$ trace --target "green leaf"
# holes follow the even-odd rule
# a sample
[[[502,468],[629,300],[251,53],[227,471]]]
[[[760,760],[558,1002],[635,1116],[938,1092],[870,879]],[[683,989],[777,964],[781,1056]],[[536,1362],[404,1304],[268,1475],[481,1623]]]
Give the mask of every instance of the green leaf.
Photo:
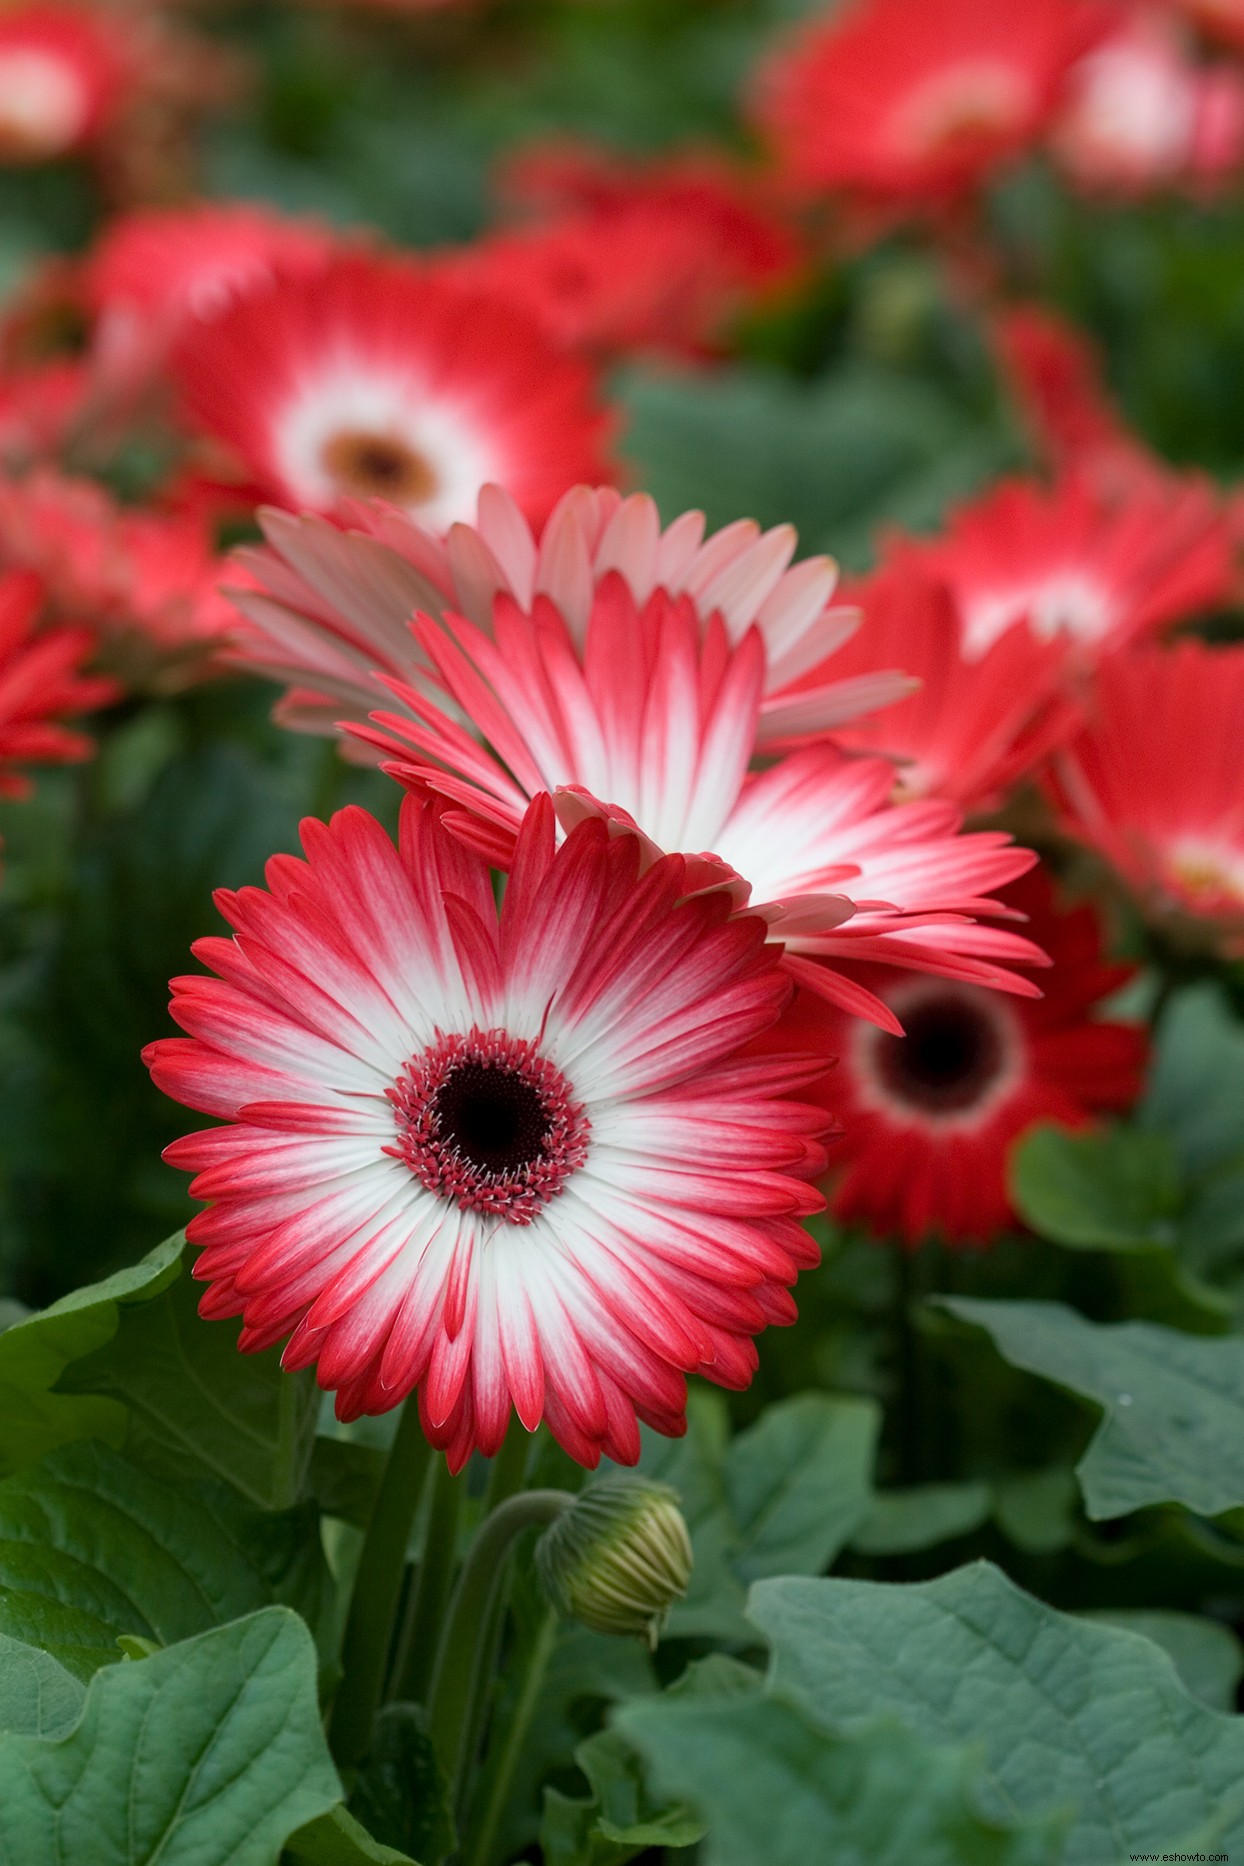
[[[342,1806],[338,1806],[293,1834],[286,1842],[283,1859],[305,1866],[417,1866],[410,1855],[380,1843]]]
[[[1244,1503],[1244,1342],[1237,1337],[1220,1339],[1190,1336],[1143,1321],[1099,1326],[1061,1304],[938,1298],[939,1305],[962,1320],[985,1329],[1006,1361],[1065,1387],[1102,1407],[1106,1416],[1076,1469],[1088,1515],[1095,1519],[1112,1518],[1153,1504],[1175,1502],[1203,1515],[1215,1515]]]
[[[113,1337],[127,1308],[151,1300],[177,1277],[184,1240],[179,1235],[165,1241],[140,1262],[97,1283],[75,1291],[48,1308],[16,1322],[0,1333],[0,1476],[37,1462],[45,1453],[76,1438],[97,1437],[119,1445],[126,1429],[126,1414],[112,1399],[96,1395],[68,1398],[52,1390],[69,1363],[101,1347]]]
[[[0,1736],[6,1733],[53,1737],[63,1734],[78,1718],[85,1693],[80,1682],[48,1653],[0,1633]]]
[[[299,1571],[307,1545],[317,1551],[313,1516],[298,1511],[287,1518],[259,1517],[222,1491],[198,1493],[164,1484],[98,1441],[84,1441],[49,1454],[42,1464],[0,1482],[0,1632],[48,1649],[70,1671],[82,1678],[121,1659],[117,1637],[133,1633],[166,1646],[274,1602],[273,1571]]]
[[[867,558],[872,532],[880,521],[931,524],[949,500],[964,495],[1002,463],[1005,444],[996,431],[971,425],[953,402],[929,385],[870,364],[854,363],[815,383],[799,382],[776,373],[736,366],[703,372],[630,373],[618,387],[628,419],[623,449],[641,484],[651,491],[667,518],[684,509],[703,508],[712,527],[749,515],[763,524],[794,523],[805,551],[830,550],[856,564]]]
[[[372,1836],[405,1855],[439,1861],[454,1849],[454,1832],[447,1787],[426,1729],[423,1709],[411,1703],[389,1703],[376,1719],[371,1750],[349,1797],[350,1812]]]
[[[1058,1857],[1057,1838],[1050,1824],[1015,1829],[980,1813],[976,1794],[977,1760],[964,1748],[934,1747],[907,1730],[889,1724],[833,1734],[820,1726],[804,1707],[772,1697],[715,1701],[665,1697],[622,1707],[614,1724],[646,1757],[657,1783],[701,1807],[709,1823],[705,1866],[803,1866],[826,1860],[842,1866],[1051,1866]],[[784,1582],[767,1582],[759,1588],[782,1588]]]
[[[767,1407],[753,1426],[729,1440],[719,1396],[697,1395],[689,1415],[689,1432],[682,1442],[647,1436],[642,1469],[679,1489],[692,1538],[696,1561],[687,1600],[676,1605],[668,1625],[672,1636],[746,1637],[743,1609],[747,1584],[773,1572],[822,1572],[846,1544],[869,1510],[880,1413],[872,1400],[811,1393]]]
[[[92,1680],[77,1727],[57,1741],[24,1735],[0,1737],[0,1859],[49,1866],[183,1866],[270,1866],[286,1837],[338,1803],[341,1790],[324,1741],[317,1700],[315,1651],[309,1633],[297,1616],[282,1608],[269,1608],[136,1663],[111,1667]]]
[[[1011,1171],[1013,1192],[1024,1219],[1040,1234],[1069,1246],[1111,1249],[1170,1244],[1176,1235],[1175,1217],[1180,1203],[1180,1179],[1172,1151],[1161,1136],[1125,1128],[1079,1134],[1049,1125],[1035,1128],[1014,1152]]]
[[[1178,993],[1167,1006],[1159,1024],[1155,1057],[1145,1098],[1137,1115],[1143,1127],[1167,1136],[1185,1172],[1193,1176],[1212,1170],[1244,1151],[1244,1029],[1233,1015],[1221,987],[1201,983]]]
[[[551,1788],[545,1789],[545,1811],[540,1843],[547,1866],[621,1866],[649,1847],[681,1848],[695,1844],[704,1835],[704,1823],[682,1804],[661,1805],[646,1790],[642,1768],[633,1747],[615,1731],[607,1729],[577,1746],[574,1758],[591,1786],[590,1796],[574,1800]]]
[[[875,1496],[869,1512],[852,1537],[852,1548],[865,1555],[886,1556],[914,1552],[969,1533],[989,1519],[992,1499],[989,1485],[972,1481],[959,1483],[933,1484],[881,1492]]]
[[[126,1310],[113,1337],[93,1353],[76,1360],[61,1377],[59,1391],[104,1396],[127,1407],[126,1451],[173,1482],[201,1474],[229,1482],[260,1508],[286,1509],[302,1495],[314,1442],[319,1393],[310,1369],[293,1375],[281,1371],[278,1350],[242,1356],[237,1350],[238,1321],[208,1322],[197,1314],[201,1288],[185,1273],[150,1302]]]
[[[1147,1637],[1167,1651],[1187,1693],[1217,1711],[1229,1714],[1235,1711],[1237,1687],[1244,1672],[1244,1649],[1228,1627],[1199,1615],[1175,1611],[1140,1609],[1103,1609],[1085,1613],[1084,1617]]]
[[[1029,1553],[1048,1554],[1067,1547],[1075,1537],[1079,1515],[1079,1494],[1074,1470],[1068,1465],[1052,1465],[1038,1470],[1013,1472],[997,1479],[993,1487],[993,1516],[1002,1533],[1019,1548]]]
[[[1075,1811],[1060,1857],[1063,1866],[1104,1866],[1140,1849],[1161,1852],[1219,1813],[1244,1771],[1244,1720],[1222,1717],[1186,1695],[1166,1654],[1140,1636],[1062,1614],[1027,1594],[989,1564],[978,1563],[924,1583],[901,1586],[841,1580],[780,1579],[756,1584],[748,1610],[773,1647],[772,1685],[828,1726],[853,1728],[867,1718],[890,1714],[928,1742],[973,1744],[983,1759],[982,1806],[996,1819]],[[1244,1844],[1244,1824],[1236,1823],[1229,1839]]]

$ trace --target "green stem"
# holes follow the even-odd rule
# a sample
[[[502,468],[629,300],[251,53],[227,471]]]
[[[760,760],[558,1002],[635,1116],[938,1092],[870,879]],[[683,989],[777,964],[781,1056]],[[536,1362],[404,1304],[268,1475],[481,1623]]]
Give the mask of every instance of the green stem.
[[[521,1689],[494,1765],[488,1770],[486,1799],[478,1824],[465,1849],[463,1866],[489,1866],[499,1827],[508,1804],[515,1774],[539,1701],[540,1693],[556,1643],[558,1624],[557,1614],[550,1607],[541,1623],[528,1662]]]
[[[504,1578],[507,1557],[515,1540],[529,1528],[547,1526],[575,1502],[573,1494],[559,1489],[522,1492],[507,1499],[483,1521],[464,1561],[437,1654],[429,1700],[428,1732],[452,1791],[451,1807],[458,1807],[462,1779],[470,1760],[468,1736],[478,1726],[474,1712],[479,1692],[488,1686],[484,1657],[490,1643],[494,1600]]]
[[[462,1486],[442,1459],[436,1468],[427,1531],[418,1572],[410,1597],[398,1645],[393,1696],[406,1701],[425,1703],[436,1652],[436,1645],[455,1571]]]
[[[351,1767],[367,1755],[375,1716],[380,1703],[411,1530],[432,1452],[419,1423],[417,1403],[412,1398],[404,1404],[368,1525],[355,1577],[342,1648],[343,1677],[335,1700],[329,1726],[329,1743],[338,1762]]]

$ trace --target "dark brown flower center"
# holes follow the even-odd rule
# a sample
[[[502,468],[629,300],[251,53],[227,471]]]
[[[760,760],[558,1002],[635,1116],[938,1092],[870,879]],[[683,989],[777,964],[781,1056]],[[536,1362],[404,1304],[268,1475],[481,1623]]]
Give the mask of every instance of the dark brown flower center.
[[[433,1117],[441,1144],[485,1174],[504,1175],[515,1173],[544,1158],[552,1123],[543,1097],[531,1079],[505,1066],[465,1061],[448,1074],[433,1101]]]
[[[343,493],[363,497],[380,497],[399,504],[419,504],[431,498],[438,489],[438,477],[428,461],[396,435],[363,431],[344,431],[330,437],[321,453],[323,467]]]
[[[906,1034],[901,1037],[885,1035],[877,1039],[876,1068],[884,1087],[899,1100],[927,1112],[948,1113],[968,1109],[981,1100],[998,1078],[1006,1058],[1000,1030],[987,1011],[964,996],[925,1000],[902,1014]]]

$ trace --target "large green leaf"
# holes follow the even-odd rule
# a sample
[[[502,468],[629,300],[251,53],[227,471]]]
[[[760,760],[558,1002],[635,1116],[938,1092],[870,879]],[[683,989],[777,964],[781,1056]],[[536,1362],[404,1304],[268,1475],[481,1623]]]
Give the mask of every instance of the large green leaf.
[[[764,524],[795,523],[806,551],[829,550],[855,564],[867,556],[872,530],[882,521],[931,524],[951,499],[961,496],[996,469],[1004,458],[1007,443],[995,430],[973,426],[951,401],[931,386],[869,364],[853,364],[813,385],[743,366],[703,373],[631,374],[619,387],[628,420],[623,451],[668,518],[687,508],[703,508],[714,526],[749,515]]]
[[[375,1840],[344,1806],[338,1806],[293,1834],[286,1843],[282,1859],[303,1866],[418,1866],[409,1855]]]
[[[438,1861],[454,1850],[455,1835],[447,1785],[427,1730],[424,1708],[404,1701],[385,1705],[375,1722],[369,1754],[354,1783],[349,1799],[349,1810],[373,1837],[406,1856]]]
[[[852,1537],[852,1547],[860,1553],[885,1556],[913,1552],[967,1534],[989,1519],[992,1500],[990,1488],[984,1482],[968,1481],[960,1483],[931,1484],[880,1492],[874,1498],[868,1513]]]
[[[324,1741],[316,1693],[316,1659],[310,1635],[296,1614],[270,1608],[140,1661],[109,1668],[92,1681],[77,1727],[56,1741],[27,1735],[0,1737],[0,1859],[10,1866],[187,1866],[271,1866],[285,1838],[339,1803],[341,1790]]]
[[[1168,1653],[1187,1692],[1213,1709],[1231,1714],[1235,1710],[1237,1689],[1244,1672],[1244,1649],[1228,1627],[1199,1615],[1176,1611],[1137,1609],[1099,1609],[1084,1616],[1149,1637]]]
[[[77,1721],[85,1694],[82,1684],[47,1652],[0,1633],[0,1736],[7,1733],[54,1737],[62,1734]]]
[[[979,1563],[921,1584],[902,1586],[841,1580],[778,1579],[756,1584],[748,1610],[773,1647],[772,1685],[828,1726],[851,1728],[882,1713],[896,1717],[927,1742],[973,1744],[985,1762],[984,1807],[998,1819],[1070,1810],[1074,1817],[1059,1857],[1064,1866],[1112,1866],[1133,1851],[1171,1849],[1223,1812],[1244,1773],[1244,1720],[1219,1716],[1186,1694],[1167,1655],[1147,1638],[1063,1614],[1025,1593],[989,1564]],[[1231,1817],[1224,1844],[1244,1845],[1244,1814]]]
[[[705,1826],[686,1805],[656,1802],[648,1791],[635,1749],[615,1730],[605,1730],[577,1746],[574,1758],[589,1782],[591,1793],[587,1798],[573,1799],[552,1788],[546,1789],[540,1848],[548,1866],[622,1866],[647,1848],[680,1848],[692,1845],[702,1837]]]
[[[1217,985],[1201,984],[1182,991],[1171,1000],[1161,1018],[1149,1084],[1138,1117],[1144,1127],[1164,1134],[1175,1148],[1184,1170],[1192,1176],[1209,1171],[1244,1152],[1244,1029],[1232,1014],[1224,993]]]
[[[274,1602],[281,1579],[303,1580],[307,1561],[319,1566],[314,1513],[303,1509],[283,1517],[258,1514],[222,1489],[193,1490],[163,1483],[99,1441],[84,1441],[52,1453],[39,1465],[0,1482],[0,1631],[48,1650],[70,1671],[83,1678],[120,1657],[117,1637],[135,1634],[166,1646]]]
[[[1100,1405],[1106,1415],[1077,1469],[1088,1515],[1100,1520],[1153,1504],[1175,1502],[1206,1516],[1244,1505],[1244,1341],[1237,1337],[1220,1339],[1190,1336],[1143,1321],[1099,1326],[1061,1304],[940,1298],[941,1307],[988,1331],[1000,1353],[1012,1364],[1047,1378]]]
[[[35,1462],[52,1448],[89,1435],[120,1444],[126,1429],[126,1413],[113,1399],[95,1394],[71,1397],[52,1391],[68,1364],[107,1343],[115,1334],[125,1311],[152,1299],[178,1276],[184,1240],[179,1236],[166,1240],[139,1263],[100,1282],[75,1291],[50,1307],[14,1323],[0,1334],[0,1475]]]
[[[281,1371],[278,1350],[247,1356],[237,1352],[238,1322],[206,1322],[196,1311],[201,1288],[185,1273],[150,1302],[127,1310],[115,1335],[95,1352],[74,1362],[61,1377],[60,1391],[106,1396],[128,1408],[125,1448],[147,1466],[174,1480],[201,1473],[227,1481],[259,1506],[280,1511],[295,1502],[302,1492],[312,1451],[320,1394],[310,1370],[293,1375]]]
[[[699,1805],[709,1825],[706,1866],[803,1866],[822,1861],[845,1866],[1052,1866],[1059,1854],[1052,1823],[1015,1825],[981,1813],[977,1793],[978,1760],[964,1747],[937,1747],[893,1724],[831,1734],[801,1705],[768,1696],[718,1701],[665,1697],[623,1707],[615,1716],[615,1727],[644,1754],[658,1785]]]
[[[866,1517],[872,1502],[872,1476],[880,1418],[876,1403],[862,1398],[809,1393],[772,1405],[745,1431],[729,1439],[719,1396],[698,1395],[689,1414],[689,1435],[679,1442],[646,1436],[643,1469],[678,1488],[691,1531],[696,1560],[687,1600],[676,1605],[668,1626],[672,1635],[746,1636],[742,1613],[747,1585],[753,1580],[780,1572],[818,1573],[828,1566]]]
[[[1012,1159],[1011,1180],[1017,1203],[1027,1222],[1042,1235],[1071,1246],[1107,1248],[1169,1245],[1176,1236],[1176,1218],[1181,1198],[1181,1183],[1173,1153],[1160,1135],[1122,1128],[1079,1135],[1049,1124],[1037,1127],[1020,1145]]]

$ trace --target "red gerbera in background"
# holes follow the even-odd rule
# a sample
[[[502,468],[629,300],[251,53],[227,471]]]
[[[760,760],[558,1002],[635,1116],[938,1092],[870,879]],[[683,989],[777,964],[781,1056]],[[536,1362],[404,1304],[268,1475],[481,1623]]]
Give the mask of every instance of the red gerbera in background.
[[[762,71],[759,118],[788,177],[803,190],[845,189],[895,203],[935,201],[974,183],[1040,136],[1067,70],[1099,29],[1097,9],[1068,0],[1026,0],[1011,7],[989,0],[852,0],[826,18],[814,21]]]
[[[906,563],[884,568],[849,591],[864,612],[864,626],[836,653],[835,670],[848,677],[879,661],[901,665],[919,683],[915,691],[872,714],[834,729],[835,740],[850,749],[884,754],[896,759],[896,794],[901,797],[940,796],[974,812],[998,808],[1009,789],[1070,734],[1079,715],[1063,688],[1068,646],[1063,639],[1044,640],[1028,628],[1009,629],[977,656],[964,655],[959,614],[950,589]],[[794,693],[784,709],[788,721],[798,720]],[[814,693],[820,670],[813,670],[806,678]]]
[[[126,97],[130,75],[130,44],[116,17],[108,18],[86,6],[49,4],[0,8],[0,161],[35,162],[61,156],[91,141],[109,122]]]
[[[1130,889],[1144,912],[1173,931],[1205,941],[1224,939],[1230,951],[1244,946],[1244,647],[1215,648],[1191,638],[1165,648],[1153,647],[1110,658],[1099,670],[1084,729],[1054,762],[1053,780],[1065,830],[1100,851]]]
[[[435,805],[406,802],[399,847],[359,808],[302,827],[306,862],[279,855],[268,866],[268,886],[216,897],[236,936],[201,940],[194,950],[219,976],[175,979],[172,1014],[190,1036],[151,1044],[146,1057],[162,1089],[227,1123],[176,1142],[166,1157],[198,1173],[192,1190],[213,1204],[191,1222],[207,1316],[243,1315],[242,1347],[257,1350],[287,1337],[286,1367],[314,1365],[344,1418],[391,1409],[417,1386],[422,1426],[456,1471],[474,1448],[497,1452],[514,1409],[529,1430],[541,1420],[579,1463],[639,1458],[637,1416],[669,1435],[684,1430],[685,1374],[745,1387],[757,1362],[752,1335],[795,1314],[787,1286],[818,1254],[797,1220],[823,1203],[807,1181],[824,1172],[827,1117],[805,1099],[825,1063],[798,1050],[753,1055],[752,1039],[783,1049],[774,1028],[791,991],[759,919],[731,917],[723,894],[686,899],[686,863],[671,855],[640,874],[640,841],[589,821],[555,850],[553,810],[544,796],[524,819],[499,920],[487,866],[442,829]]]
[[[805,1008],[826,1053],[839,1061],[823,1093],[842,1121],[843,1134],[830,1151],[835,1177],[830,1204],[837,1218],[915,1246],[934,1232],[950,1243],[982,1243],[1015,1220],[1006,1182],[1008,1157],[1017,1138],[1038,1121],[1079,1128],[1099,1112],[1126,1109],[1138,1094],[1147,1043],[1142,1027],[1097,1019],[1096,1007],[1130,977],[1129,968],[1103,962],[1100,924],[1091,905],[1061,912],[1045,872],[1037,869],[1007,890],[1006,901],[1030,915],[1030,930],[1053,961],[1040,1000],[1005,999],[966,983],[867,974],[867,981],[903,1023],[901,1037],[855,1020],[819,1002]]]
[[[504,483],[527,515],[541,519],[576,481],[605,477],[602,450],[606,427],[588,367],[558,352],[536,326],[502,300],[460,291],[408,260],[345,255],[313,277],[280,278],[187,332],[175,359],[187,416],[202,429],[228,445],[267,495],[288,506],[333,512],[347,498],[378,496],[438,529],[473,517],[480,488],[491,481]]]
[[[944,537],[928,542],[896,542],[891,551],[900,562],[908,555],[927,574],[944,581],[954,593],[962,617],[964,652],[979,655],[1010,628],[1026,623],[1042,640],[1065,634],[1083,656],[1092,657],[1223,603],[1235,585],[1234,544],[1222,504],[1206,478],[1171,472],[1108,497],[1085,477],[1071,472],[1050,490],[1027,481],[1006,481],[952,515]]]
[[[36,627],[42,603],[40,580],[28,573],[10,572],[0,578],[0,796],[17,797],[28,795],[32,783],[22,767],[29,764],[75,762],[91,756],[93,741],[61,724],[63,716],[91,710],[116,698],[118,689],[112,680],[80,672],[95,644],[89,630],[58,627],[38,632]]]

